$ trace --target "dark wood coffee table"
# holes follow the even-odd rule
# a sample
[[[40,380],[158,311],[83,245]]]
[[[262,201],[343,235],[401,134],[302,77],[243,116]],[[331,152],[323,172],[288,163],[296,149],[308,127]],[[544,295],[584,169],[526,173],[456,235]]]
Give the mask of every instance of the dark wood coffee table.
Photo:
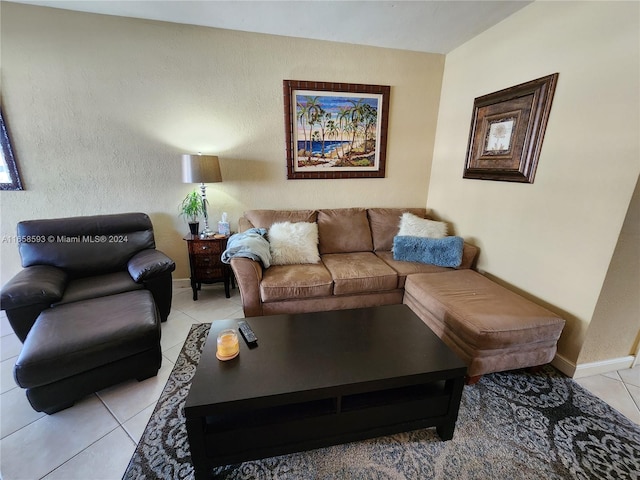
[[[220,330],[237,327],[237,320],[214,321],[185,404],[186,426],[197,479],[208,478],[213,466],[231,464],[427,427],[435,427],[442,440],[452,439],[466,371],[464,363],[404,304],[379,307],[315,313],[266,316],[246,319],[258,337],[259,347],[250,350],[240,336],[240,356],[224,363],[216,358],[216,337]]]

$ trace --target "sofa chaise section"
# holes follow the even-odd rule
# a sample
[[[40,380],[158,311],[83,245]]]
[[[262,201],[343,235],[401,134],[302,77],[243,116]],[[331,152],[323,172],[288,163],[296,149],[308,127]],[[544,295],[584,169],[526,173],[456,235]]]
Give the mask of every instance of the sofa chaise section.
[[[557,343],[565,323],[562,318],[545,308],[496,283],[474,270],[444,272],[439,274],[413,274],[406,281],[404,301],[443,341],[467,363],[469,383],[476,381],[482,374],[543,365],[551,361],[556,353]]]

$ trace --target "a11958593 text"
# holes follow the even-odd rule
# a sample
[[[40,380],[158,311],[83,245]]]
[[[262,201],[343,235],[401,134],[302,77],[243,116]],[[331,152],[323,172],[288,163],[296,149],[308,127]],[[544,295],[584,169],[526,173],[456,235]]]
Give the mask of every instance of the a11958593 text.
[[[129,241],[127,235],[80,235],[76,236],[58,235],[31,235],[27,236],[13,235],[3,235],[1,239],[1,243],[125,243]]]

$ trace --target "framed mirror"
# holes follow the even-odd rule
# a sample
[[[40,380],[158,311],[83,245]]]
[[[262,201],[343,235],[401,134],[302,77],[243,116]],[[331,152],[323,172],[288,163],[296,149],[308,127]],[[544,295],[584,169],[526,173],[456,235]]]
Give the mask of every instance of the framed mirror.
[[[23,190],[23,187],[11,145],[4,118],[2,111],[0,110],[0,141],[1,147],[0,168],[0,190]]]

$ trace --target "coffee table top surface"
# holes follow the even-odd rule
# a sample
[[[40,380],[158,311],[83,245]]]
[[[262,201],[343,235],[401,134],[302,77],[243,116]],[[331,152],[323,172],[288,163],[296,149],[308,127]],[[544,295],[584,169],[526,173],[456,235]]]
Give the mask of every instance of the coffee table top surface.
[[[258,347],[249,349],[239,333],[240,355],[230,361],[221,361],[216,358],[216,340],[218,332],[227,328],[237,328],[237,320],[221,320],[213,322],[185,404],[186,410],[215,405],[223,408],[270,397],[275,404],[289,396],[324,390],[331,394],[332,389],[367,388],[374,390],[377,384],[388,385],[395,380],[415,376],[417,383],[465,376],[467,366],[406,305],[390,305],[378,307],[324,312],[253,317],[246,319],[258,338]]]

